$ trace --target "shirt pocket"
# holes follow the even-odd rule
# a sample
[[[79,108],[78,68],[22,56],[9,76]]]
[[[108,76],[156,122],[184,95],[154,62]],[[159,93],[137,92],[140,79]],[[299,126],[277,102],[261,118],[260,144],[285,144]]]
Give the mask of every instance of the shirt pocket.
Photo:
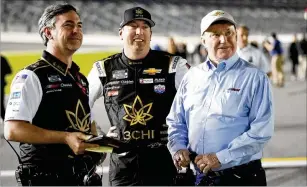
[[[225,90],[221,95],[220,100],[220,105],[222,113],[222,114],[227,115],[233,116],[238,114],[242,99],[242,96],[240,91]]]

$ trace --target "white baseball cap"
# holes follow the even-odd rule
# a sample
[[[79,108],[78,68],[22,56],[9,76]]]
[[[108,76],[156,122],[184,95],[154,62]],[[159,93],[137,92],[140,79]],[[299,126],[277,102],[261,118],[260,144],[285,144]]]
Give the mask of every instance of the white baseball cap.
[[[209,27],[213,23],[217,21],[221,21],[222,20],[227,21],[235,25],[236,27],[237,23],[233,20],[235,19],[228,13],[222,10],[213,10],[204,17],[202,19],[200,27],[201,27],[201,36]]]

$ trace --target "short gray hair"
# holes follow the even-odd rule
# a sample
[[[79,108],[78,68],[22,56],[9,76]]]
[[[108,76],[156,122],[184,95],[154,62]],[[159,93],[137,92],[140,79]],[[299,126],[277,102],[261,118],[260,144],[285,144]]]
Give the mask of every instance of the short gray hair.
[[[43,41],[46,47],[49,40],[45,35],[43,30],[47,27],[53,28],[54,26],[55,28],[56,16],[59,15],[66,13],[70,11],[75,11],[78,15],[80,18],[80,15],[75,7],[69,4],[65,3],[66,4],[61,4],[51,5],[46,8],[43,13],[38,22],[39,33]]]

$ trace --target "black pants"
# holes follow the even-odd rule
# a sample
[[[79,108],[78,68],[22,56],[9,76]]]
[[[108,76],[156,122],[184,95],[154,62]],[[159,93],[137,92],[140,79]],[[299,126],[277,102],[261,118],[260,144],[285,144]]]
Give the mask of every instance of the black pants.
[[[101,177],[94,172],[89,173],[87,170],[79,169],[73,169],[72,167],[68,168],[59,168],[41,167],[34,165],[19,165],[15,173],[16,179],[19,186],[80,186],[89,185],[102,186],[102,182]],[[84,177],[87,175],[88,177]]]
[[[291,58],[292,62],[292,72],[291,70],[292,74],[292,75],[297,76],[297,67],[299,63],[298,58]]]
[[[172,158],[166,146],[158,148],[141,148],[135,151],[130,151],[127,155],[123,156],[117,155],[119,154],[112,153],[110,159],[109,184],[111,186],[172,186],[174,178],[177,174],[176,169],[173,163]]]
[[[241,166],[235,167],[232,169],[227,169],[222,172],[219,173],[209,172],[207,176],[206,175],[200,183],[199,186],[265,186],[267,185],[265,172],[261,165],[261,160],[256,160],[258,161],[252,161],[252,162]]]

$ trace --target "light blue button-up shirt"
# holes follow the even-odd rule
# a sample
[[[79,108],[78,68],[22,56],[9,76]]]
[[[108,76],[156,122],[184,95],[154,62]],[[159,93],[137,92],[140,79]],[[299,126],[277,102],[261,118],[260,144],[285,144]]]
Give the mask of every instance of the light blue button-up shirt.
[[[188,149],[199,154],[216,153],[217,157],[222,165],[218,170],[224,169],[243,164],[262,157],[262,151],[264,146],[272,136],[274,128],[273,119],[273,112],[271,86],[268,78],[265,73],[260,70],[253,65],[239,58],[236,53],[230,58],[220,63],[215,67],[209,60],[195,67],[190,69],[183,79],[179,87],[167,119],[169,139],[168,148],[173,156],[179,149]]]

